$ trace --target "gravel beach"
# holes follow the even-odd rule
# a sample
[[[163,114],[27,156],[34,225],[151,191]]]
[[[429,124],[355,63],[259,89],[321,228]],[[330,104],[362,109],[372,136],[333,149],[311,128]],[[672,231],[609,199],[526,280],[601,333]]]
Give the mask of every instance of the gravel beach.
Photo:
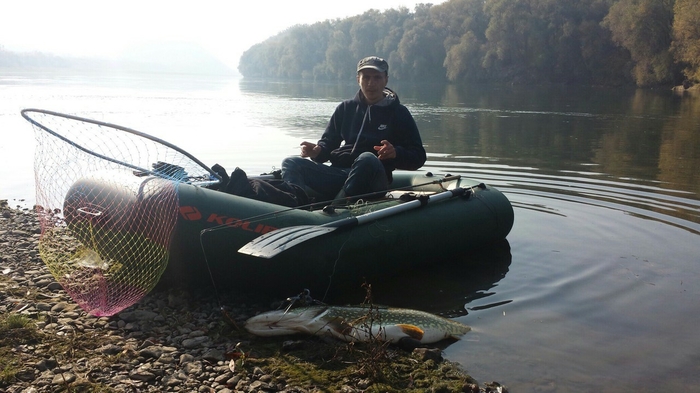
[[[112,317],[95,317],[87,314],[73,302],[40,259],[38,248],[40,229],[34,210],[11,207],[5,199],[0,201],[0,392],[217,392],[362,392],[366,391],[505,392],[505,387],[495,382],[479,384],[457,365],[442,359],[440,349],[417,349],[412,352],[382,345],[371,347],[303,336],[265,339],[250,335],[241,328],[248,317],[272,308],[271,300],[251,298],[241,294],[216,294],[209,290],[161,289],[153,291],[136,304]]]

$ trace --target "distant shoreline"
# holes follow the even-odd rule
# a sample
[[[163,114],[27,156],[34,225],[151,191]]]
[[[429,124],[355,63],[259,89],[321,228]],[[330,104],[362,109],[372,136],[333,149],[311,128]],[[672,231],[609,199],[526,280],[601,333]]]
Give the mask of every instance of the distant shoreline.
[[[239,72],[225,64],[198,46],[174,43],[169,46],[159,46],[154,48],[152,44],[136,48],[131,52],[116,58],[62,56],[49,53],[37,52],[17,52],[5,50],[0,45],[0,70],[10,70],[46,72],[69,71],[82,73],[86,72],[102,74],[119,73],[181,74],[188,75],[229,76],[240,76]]]

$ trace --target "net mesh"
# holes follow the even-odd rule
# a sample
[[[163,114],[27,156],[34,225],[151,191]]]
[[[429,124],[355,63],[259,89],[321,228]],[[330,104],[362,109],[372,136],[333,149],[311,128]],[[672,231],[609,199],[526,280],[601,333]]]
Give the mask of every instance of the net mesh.
[[[92,315],[101,316],[112,315],[133,304],[154,288],[167,265],[171,240],[178,214],[178,187],[181,182],[215,181],[210,170],[185,152],[163,141],[127,128],[88,119],[41,110],[26,110],[21,113],[34,127],[36,140],[35,171],[37,211],[41,227],[39,246],[40,255],[53,275],[75,302]]]

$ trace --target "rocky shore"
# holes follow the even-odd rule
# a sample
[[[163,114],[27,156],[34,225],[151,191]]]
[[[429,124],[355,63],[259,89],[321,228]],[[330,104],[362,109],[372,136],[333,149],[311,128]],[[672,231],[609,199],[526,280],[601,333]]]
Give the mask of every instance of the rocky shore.
[[[440,349],[418,349],[411,352],[381,345],[355,345],[312,337],[265,339],[252,336],[241,328],[248,317],[271,308],[270,299],[255,299],[239,294],[215,294],[208,290],[170,289],[153,291],[139,302],[115,316],[98,318],[87,314],[73,302],[40,259],[38,248],[40,229],[35,213],[30,209],[11,208],[5,200],[0,200],[0,392],[15,393],[50,392],[349,392],[431,391],[436,392],[505,392],[506,388],[495,382],[480,385],[458,366],[442,359]]]

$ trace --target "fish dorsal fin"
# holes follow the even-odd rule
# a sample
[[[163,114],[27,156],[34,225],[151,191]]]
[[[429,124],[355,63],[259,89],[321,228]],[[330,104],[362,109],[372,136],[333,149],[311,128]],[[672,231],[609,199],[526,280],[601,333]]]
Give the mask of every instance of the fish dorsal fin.
[[[404,333],[411,338],[419,341],[423,338],[425,331],[420,328],[417,326],[409,324],[398,324],[395,326],[398,326],[402,331]]]

